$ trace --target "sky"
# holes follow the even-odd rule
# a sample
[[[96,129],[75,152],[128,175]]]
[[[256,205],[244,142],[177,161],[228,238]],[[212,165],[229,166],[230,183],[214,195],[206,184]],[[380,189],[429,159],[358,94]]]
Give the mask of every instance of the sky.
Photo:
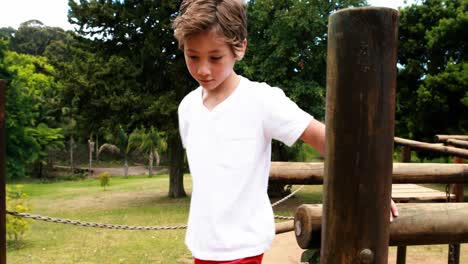
[[[39,20],[47,26],[54,27],[60,27],[66,30],[72,30],[73,26],[68,23],[67,15],[68,11],[68,0],[1,0],[0,7],[0,27],[12,27],[17,29],[21,23],[30,20],[35,19]],[[399,7],[404,6],[404,0],[368,0],[368,3],[372,6],[378,6],[389,7],[397,9]],[[415,0],[409,0],[406,2],[410,3],[415,2]]]

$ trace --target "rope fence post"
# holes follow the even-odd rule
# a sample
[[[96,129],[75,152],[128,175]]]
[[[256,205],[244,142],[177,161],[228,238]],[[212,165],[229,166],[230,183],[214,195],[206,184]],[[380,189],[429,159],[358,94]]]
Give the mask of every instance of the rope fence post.
[[[321,248],[321,263],[363,263],[384,264],[388,262],[389,228],[392,175],[392,165],[394,138],[394,123],[398,26],[398,11],[390,8],[372,7],[342,9],[329,17],[328,38],[326,121],[326,145],[323,199],[322,239]]]
[[[5,105],[6,101],[6,85],[5,80],[0,80],[0,246],[0,264],[6,264],[6,192],[5,187],[6,171],[5,167],[6,161],[6,132],[5,119],[6,109]]]

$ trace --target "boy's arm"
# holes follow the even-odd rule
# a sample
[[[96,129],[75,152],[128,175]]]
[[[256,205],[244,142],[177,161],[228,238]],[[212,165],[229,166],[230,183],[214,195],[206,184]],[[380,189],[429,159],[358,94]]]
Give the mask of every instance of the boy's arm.
[[[315,149],[324,157],[325,153],[325,125],[322,123],[314,119],[312,120],[304,131],[300,137],[300,139]],[[398,216],[398,210],[396,205],[393,200],[391,200],[390,209],[391,210],[390,217],[390,221],[392,222],[394,218]]]
[[[304,131],[300,137],[300,139],[315,149],[324,157],[325,153],[325,125],[319,121],[315,120],[317,119],[312,119],[312,120]]]

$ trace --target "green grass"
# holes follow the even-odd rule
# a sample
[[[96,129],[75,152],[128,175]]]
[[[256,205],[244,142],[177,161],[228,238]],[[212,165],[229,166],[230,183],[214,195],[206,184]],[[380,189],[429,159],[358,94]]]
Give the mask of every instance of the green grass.
[[[112,177],[106,191],[101,187],[98,179],[88,179],[80,181],[47,183],[23,183],[23,189],[29,196],[29,202],[32,207],[31,213],[54,217],[91,222],[143,226],[164,226],[185,225],[187,220],[190,198],[171,199],[167,198],[168,188],[168,175],[150,178],[142,176],[120,177]],[[7,244],[7,253],[8,263],[166,263],[192,263],[191,256],[184,243],[185,230],[167,231],[136,231],[114,230],[83,227],[32,220],[30,229],[18,244],[10,240]],[[296,207],[306,201],[312,203],[321,202],[321,186],[306,186],[298,195],[279,205],[276,209],[277,214],[292,216]],[[185,188],[189,193],[191,189],[191,178],[187,175],[184,179]]]
[[[104,190],[97,179],[92,179],[80,181],[43,184],[39,183],[25,183],[23,189],[30,196],[29,201],[32,206],[31,213],[50,216],[91,222],[145,226],[176,225],[185,224],[188,212],[189,198],[175,199],[167,199],[168,176],[149,177],[130,177],[126,179],[121,177],[111,177],[110,186]],[[8,242],[8,263],[184,263],[191,260],[191,255],[183,244],[185,230],[169,231],[131,231],[102,229],[82,227],[38,221],[31,221],[31,228],[20,243]],[[191,186],[190,179],[186,176],[186,186],[188,190]]]

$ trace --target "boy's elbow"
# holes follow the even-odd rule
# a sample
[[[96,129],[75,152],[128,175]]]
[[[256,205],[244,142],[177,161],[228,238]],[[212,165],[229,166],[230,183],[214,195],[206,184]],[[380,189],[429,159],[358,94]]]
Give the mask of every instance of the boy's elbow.
[[[313,118],[301,136],[300,139],[315,149],[323,156],[324,156],[325,150],[325,125],[319,121],[318,121],[314,119]]]

